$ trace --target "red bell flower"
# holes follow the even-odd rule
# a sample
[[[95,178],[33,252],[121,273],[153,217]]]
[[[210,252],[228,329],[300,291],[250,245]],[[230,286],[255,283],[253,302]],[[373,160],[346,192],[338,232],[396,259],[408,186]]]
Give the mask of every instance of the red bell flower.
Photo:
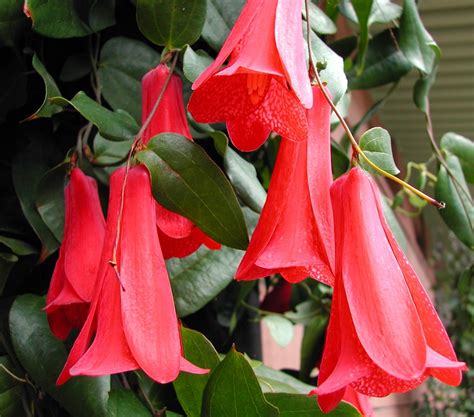
[[[193,85],[193,92],[189,104],[189,109],[196,121],[205,123],[214,122],[226,122],[229,135],[236,147],[243,151],[255,150],[264,142],[272,130],[291,140],[306,140],[307,125],[303,107],[312,108],[312,99],[311,88],[306,66],[302,28],[302,0],[248,0],[216,59],[196,80]],[[229,56],[229,61],[223,69],[221,67]]]
[[[331,285],[333,281],[334,237],[330,190],[332,181],[330,151],[330,108],[319,87],[313,87],[314,107],[307,112],[309,131],[307,140],[298,142],[282,139],[264,208],[247,250],[236,273],[236,280],[249,280],[279,273],[287,280],[292,283],[301,281],[309,276]]]
[[[364,417],[373,417],[373,408],[370,402],[369,397],[359,393],[350,386],[349,385],[346,389],[343,400],[349,403],[355,407],[360,413]]]
[[[350,172],[337,180],[330,189],[334,212],[336,247],[336,279],[331,313],[317,387],[312,393],[317,394],[320,407],[326,412],[334,408],[344,396],[347,386],[366,396],[381,397],[396,392],[404,392],[415,388],[430,375],[449,385],[458,385],[461,380],[461,370],[465,368],[465,363],[458,362],[448,336],[423,286],[399,247],[384,217],[378,190],[370,178],[359,168],[353,168]]]
[[[206,235],[188,219],[163,207],[157,203],[156,205],[159,236],[163,253],[165,259],[173,257],[184,257],[194,252],[203,244],[212,249],[220,249],[221,245],[210,238]],[[143,140],[145,144],[154,136],[164,132],[180,134],[192,141],[192,137],[187,122],[183,99],[181,79],[176,75],[172,75],[160,101],[159,105],[143,135]],[[167,65],[161,64],[147,73],[142,79],[142,120],[144,124],[154,106],[166,79],[170,75]]]
[[[85,175],[79,168],[74,168],[71,173],[69,182],[65,188],[65,216],[64,237],[59,252],[59,256],[54,270],[46,300],[46,313],[51,330],[55,336],[62,340],[66,339],[72,329],[81,327],[85,320],[94,291],[99,260],[105,232],[105,221],[99,199],[96,180]]]
[[[140,368],[151,378],[160,383],[167,383],[176,379],[180,371],[203,373],[208,372],[183,359],[178,319],[176,313],[170,284],[162,254],[156,228],[149,226],[156,221],[155,201],[152,195],[149,173],[144,166],[137,166],[129,170],[125,189],[118,241],[116,248],[117,274],[110,263],[116,242],[117,230],[121,205],[121,192],[125,177],[125,169],[121,168],[111,176],[109,206],[105,239],[100,264],[95,296],[86,321],[71,351],[57,383],[62,384],[75,375],[104,375],[128,371]]]

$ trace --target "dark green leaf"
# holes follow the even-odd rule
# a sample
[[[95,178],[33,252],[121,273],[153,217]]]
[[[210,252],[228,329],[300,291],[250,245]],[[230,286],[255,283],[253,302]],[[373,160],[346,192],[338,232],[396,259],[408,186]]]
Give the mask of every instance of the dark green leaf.
[[[110,377],[75,377],[64,385],[59,387],[54,384],[66,360],[67,353],[63,344],[51,334],[44,309],[44,298],[33,295],[21,295],[15,301],[11,309],[9,319],[10,332],[14,350],[21,364],[35,383],[60,403],[62,407],[74,417],[105,417],[110,386]]]
[[[272,315],[267,315],[261,320],[268,328],[272,337],[278,345],[282,347],[286,347],[293,340],[294,334],[294,327],[291,321],[280,315],[270,314]]]
[[[2,293],[6,283],[9,275],[12,269],[18,260],[17,256],[13,254],[0,252],[0,294]]]
[[[185,76],[190,82],[194,82],[198,77],[213,61],[212,57],[209,56],[205,51],[201,50],[195,51],[189,46],[187,46],[183,58],[183,71]]]
[[[218,51],[224,42],[240,13],[245,3],[245,0],[207,0],[207,10],[205,22],[202,32],[202,37],[214,50]]]
[[[341,146],[337,143],[331,141],[331,155],[332,169],[334,178],[337,178],[342,175],[348,170],[350,166],[350,162],[349,158],[347,154]]]
[[[109,40],[103,45],[100,56],[99,67],[98,73],[102,84],[102,94],[107,101],[114,110],[122,109],[131,114],[138,123],[141,119],[141,81],[143,76],[150,70],[159,64],[160,54],[144,43],[133,39],[122,37],[116,37]]]
[[[133,140],[122,141],[118,142],[104,139],[98,132],[94,138],[93,146],[94,150],[94,158],[95,162],[102,164],[114,164],[125,159],[130,150]]]
[[[386,198],[382,198],[382,206],[385,218],[397,242],[404,252],[407,250],[407,242],[405,234],[398,221],[396,216],[394,212],[386,200]]]
[[[249,162],[244,159],[235,151],[229,145],[228,137],[220,131],[216,131],[209,134],[214,140],[216,149],[223,158],[224,166],[225,171],[241,200],[249,207],[256,212],[261,212],[266,199],[266,194],[265,190],[258,180],[255,167]]]
[[[275,393],[268,393],[264,395],[268,401],[280,409],[280,417],[360,417],[360,413],[348,403],[342,403],[334,410],[328,413],[324,413],[320,410],[315,396],[311,397],[306,395]]]
[[[79,92],[69,101],[61,97],[56,98],[54,102],[64,105],[69,104],[73,106],[83,117],[95,125],[98,129],[101,135],[106,139],[114,141],[127,141],[133,140],[139,129],[135,120],[126,112],[122,110],[111,111],[102,106],[95,101],[88,97],[83,91]]]
[[[376,127],[367,131],[361,136],[359,145],[369,159],[379,167],[392,174],[395,175],[399,173],[398,169],[393,158],[390,135],[384,128]],[[373,173],[377,173],[361,157],[360,159],[360,165],[366,170]]]
[[[39,59],[36,54],[33,57],[32,63],[33,67],[43,79],[45,87],[45,97],[43,102],[39,109],[32,115],[27,120],[31,120],[42,117],[50,117],[55,114],[63,110],[61,105],[51,103],[51,98],[60,96],[61,94],[54,80]]]
[[[344,64],[343,59],[334,52],[312,31],[311,36],[312,49],[314,56],[315,62],[325,64],[326,68],[320,72],[321,80],[327,83],[328,89],[330,90],[333,102],[336,103],[340,100],[347,90],[347,78],[344,71]],[[306,40],[306,29],[304,26],[304,35]]]
[[[2,48],[0,58],[2,63],[0,66],[0,123],[2,123],[9,112],[23,105],[27,99],[26,86],[27,88],[27,81],[25,65],[23,57],[13,48]]]
[[[337,29],[335,23],[315,4],[311,2],[308,3],[309,9],[309,14],[311,29],[317,33],[323,35],[336,33]],[[306,20],[306,8],[303,4],[303,15]]]
[[[446,150],[458,157],[461,163],[465,178],[470,183],[474,183],[474,142],[467,138],[452,132],[448,132],[441,137],[440,145],[443,150]]]
[[[367,52],[365,63],[364,70],[361,74],[357,74],[353,69],[349,74],[349,88],[353,90],[358,89],[368,89],[393,82],[397,81],[411,70],[412,65],[400,50],[393,37],[396,36],[396,32],[387,30],[377,35],[370,41]]]
[[[102,30],[115,24],[115,0],[92,0],[88,18],[88,24],[91,30],[95,32],[98,32]]]
[[[138,25],[141,31],[150,41],[159,45],[167,47],[169,50],[182,48],[187,44],[191,45],[199,38],[206,18],[206,0],[137,0],[137,19]]]
[[[231,186],[226,177],[218,167],[207,155],[200,146],[177,134],[166,133],[154,137],[147,145],[148,149],[139,153],[136,157],[147,166],[151,174],[153,191],[154,196],[165,208],[178,213],[192,220],[202,231],[215,240],[225,245],[239,249],[245,249],[248,243],[248,236],[242,211]]]
[[[441,56],[441,51],[433,39],[424,26],[419,14],[415,0],[405,0],[402,14],[400,22],[400,30],[399,45],[402,51],[411,64],[425,74],[431,73],[436,58]]]
[[[66,175],[69,168],[69,162],[63,162],[50,170],[44,174],[39,182],[37,190],[36,206],[40,215],[44,222],[53,233],[56,239],[61,243],[63,236],[65,209],[64,204],[64,191]]]
[[[151,413],[131,390],[115,389],[110,391],[107,406],[107,417],[151,417]]]
[[[291,320],[295,323],[305,324],[306,325],[311,323],[320,313],[319,307],[315,301],[310,299],[302,302],[295,307],[295,311],[289,311],[285,313],[286,317]]]
[[[23,0],[2,0],[0,3],[0,45],[13,46],[23,31],[27,23],[27,19],[22,10],[23,4]]]
[[[28,243],[18,239],[2,236],[0,236],[0,243],[6,246],[11,249],[14,254],[20,256],[25,256],[35,254],[37,253],[37,249]]]
[[[388,23],[400,17],[402,9],[398,4],[396,4],[389,0],[373,0],[368,21],[369,28],[373,23]],[[342,0],[339,7],[340,11],[344,16],[355,24],[359,24],[358,18],[350,0]]]
[[[260,388],[256,377],[250,365],[243,355],[232,349],[225,358],[214,370],[205,389],[203,400],[201,417],[279,417],[279,413],[278,409],[267,402]]]
[[[470,193],[463,174],[461,164],[457,156],[448,153],[446,158],[447,164],[456,181],[450,177],[445,167],[441,164],[438,174],[435,190],[435,198],[446,203],[446,207],[439,212],[444,221],[447,225],[465,245],[474,250],[474,207]]]
[[[413,99],[415,104],[423,113],[427,114],[429,111],[429,95],[431,88],[435,82],[437,70],[437,65],[434,65],[432,70],[429,74],[422,76],[416,81],[413,92]]]
[[[315,368],[317,361],[321,359],[322,355],[327,325],[327,317],[321,316],[316,319],[313,319],[304,329],[304,333],[300,351],[300,369],[299,376],[302,380],[307,381],[310,379],[310,375],[313,369]]]
[[[368,44],[369,40],[369,19],[371,12],[372,8],[373,0],[352,0],[352,4],[358,19],[359,29],[358,53],[357,58],[357,73],[359,76],[363,72],[365,64],[365,57]]]
[[[209,374],[199,375],[195,375],[188,373],[181,373],[173,384],[180,403],[188,417],[201,417],[202,400],[205,388],[210,376]],[[182,340],[185,358],[194,364],[204,369],[214,369],[220,362],[218,354],[211,343],[207,340],[205,336],[198,332],[190,329],[182,328]]]
[[[86,53],[80,53],[69,56],[66,60],[62,68],[59,78],[62,82],[66,82],[75,81],[80,79],[84,77],[90,73],[92,69],[90,60]]]
[[[12,168],[12,175],[14,187],[19,200],[24,215],[38,237],[41,241],[42,245],[40,260],[43,260],[57,249],[59,245],[58,241],[42,219],[36,207],[36,195],[41,176],[50,168],[47,164],[52,151],[51,148],[46,146],[35,138],[28,147],[22,150],[13,161]]]
[[[85,36],[91,32],[89,27],[81,20],[74,6],[74,0],[50,0],[46,2],[43,0],[28,0],[27,5],[31,17],[33,28],[35,31],[45,36],[55,38],[65,38]]]

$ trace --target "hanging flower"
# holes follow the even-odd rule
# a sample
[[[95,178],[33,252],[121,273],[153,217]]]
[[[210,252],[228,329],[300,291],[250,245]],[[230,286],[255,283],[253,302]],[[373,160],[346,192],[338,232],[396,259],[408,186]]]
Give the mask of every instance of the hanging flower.
[[[72,329],[81,327],[87,315],[95,286],[97,272],[105,231],[105,222],[99,199],[96,181],[86,175],[78,168],[74,168],[71,173],[69,182],[65,188],[65,215],[64,238],[59,253],[59,257],[54,270],[46,300],[46,313],[51,330],[55,336],[62,340],[66,339]]]
[[[167,383],[176,379],[180,371],[203,373],[208,372],[183,359],[178,319],[175,310],[171,288],[160,246],[156,229],[149,226],[156,221],[155,202],[152,195],[149,174],[144,166],[137,166],[129,170],[125,189],[118,241],[116,240],[121,204],[121,193],[125,175],[125,168],[119,169],[110,178],[110,198],[106,232],[95,295],[88,317],[70,353],[65,366],[58,380],[59,385],[75,375],[107,375],[141,368],[151,378],[160,383]],[[116,243],[116,272],[111,264]]]
[[[332,286],[333,280],[332,268],[334,256],[334,241],[332,213],[330,195],[330,186],[332,181],[330,151],[330,108],[318,86],[313,89],[314,95],[314,107],[307,111],[309,134],[306,141],[296,142],[282,139],[267,198],[258,223],[246,252],[236,273],[236,280],[250,280],[278,273],[291,283],[298,282],[310,276]]]
[[[404,392],[415,388],[431,375],[448,385],[458,385],[461,380],[461,371],[466,364],[458,362],[447,334],[428,296],[415,273],[397,244],[385,220],[377,188],[366,174],[359,168],[355,168],[334,183],[331,190],[335,224],[336,250],[336,279],[330,319],[317,388],[312,393],[317,394],[319,403],[323,411],[331,411],[343,397],[348,386],[367,396],[382,397],[394,392]]]
[[[193,92],[189,104],[189,109],[196,121],[205,123],[214,122],[226,122],[230,137],[236,147],[243,151],[255,150],[264,142],[272,130],[290,140],[306,140],[307,125],[303,107],[312,108],[312,99],[311,88],[306,65],[302,29],[302,0],[249,0],[240,15],[216,59],[198,78],[193,85]],[[222,69],[220,68],[229,57],[228,64]]]
[[[194,252],[203,244],[212,249],[220,249],[221,245],[207,236],[188,219],[163,207],[157,203],[156,205],[157,215],[156,215],[160,241],[165,260],[172,257],[185,257]],[[172,75],[160,101],[159,105],[143,135],[143,140],[146,144],[153,136],[166,132],[180,134],[192,141],[192,137],[188,125],[183,102],[182,89],[182,82],[178,76]],[[167,65],[161,64],[147,73],[142,79],[142,120],[144,124],[154,106],[166,79],[170,75]]]
[[[345,391],[344,395],[343,400],[353,405],[360,413],[364,417],[373,417],[373,408],[370,402],[369,397],[359,393],[350,386],[348,386]]]

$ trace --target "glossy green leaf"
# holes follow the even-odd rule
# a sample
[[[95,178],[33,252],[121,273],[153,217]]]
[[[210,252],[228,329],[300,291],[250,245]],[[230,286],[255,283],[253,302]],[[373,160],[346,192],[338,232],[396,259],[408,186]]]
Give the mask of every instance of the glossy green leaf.
[[[213,371],[204,392],[201,417],[279,417],[280,414],[277,408],[267,402],[260,388],[256,377],[250,365],[243,355],[237,352],[232,348],[225,358]]]
[[[202,400],[205,388],[211,374],[197,375],[186,373],[181,373],[173,383],[180,404],[188,417],[201,417]],[[213,346],[205,336],[194,330],[188,329],[183,327],[181,330],[184,355],[187,360],[202,368],[211,370],[218,366],[220,362],[219,356]]]
[[[360,414],[354,407],[347,403],[342,403],[334,410],[328,413],[323,413],[317,404],[317,401],[315,396],[310,397],[305,395],[278,393],[268,393],[264,395],[266,399],[280,410],[280,417],[360,417]]]
[[[124,37],[116,37],[107,41],[103,46],[100,55],[98,74],[102,85],[102,95],[114,110],[122,109],[131,114],[138,123],[141,119],[141,81],[143,76],[150,70],[158,65],[160,60],[160,54],[144,43],[137,40]]]
[[[315,387],[304,383],[297,379],[283,372],[267,367],[258,361],[252,361],[252,367],[258,379],[261,388],[265,393],[270,392],[280,392],[287,393],[308,394]]]
[[[474,183],[474,141],[453,132],[448,132],[443,135],[440,142],[440,147],[444,150],[446,150],[458,157],[460,161],[466,181],[470,183]]]
[[[194,82],[203,71],[213,62],[213,58],[208,55],[205,51],[201,50],[197,50],[196,52],[188,45],[184,53],[183,60],[183,72],[185,76],[190,82]]]
[[[64,220],[65,213],[64,200],[64,191],[66,176],[69,166],[69,162],[63,162],[50,170],[44,174],[39,182],[37,190],[36,206],[40,215],[44,222],[53,233],[56,239],[61,242],[63,238]]]
[[[411,70],[412,66],[393,39],[397,35],[395,31],[386,30],[374,37],[369,44],[366,56],[364,70],[361,74],[357,74],[354,69],[348,74],[349,80],[349,87],[351,90],[364,89],[368,89],[383,85],[397,81]]]
[[[434,65],[432,71],[428,74],[420,77],[416,82],[414,86],[413,93],[413,100],[418,109],[419,109],[425,114],[429,113],[429,94],[432,87],[436,79],[437,65]]]
[[[94,158],[95,162],[102,164],[113,164],[121,162],[119,161],[124,161],[131,148],[133,140],[121,141],[111,141],[104,138],[98,133],[97,133],[93,140]]]
[[[69,104],[75,108],[83,117],[95,125],[98,129],[101,135],[105,138],[114,141],[129,141],[133,139],[138,132],[139,127],[131,115],[123,110],[111,111],[102,106],[98,103],[87,96],[84,92],[80,91],[69,101],[61,97],[56,98],[54,102],[64,105]]]
[[[88,24],[90,28],[93,32],[97,32],[114,25],[116,23],[115,18],[115,4],[116,0],[90,0],[90,6],[88,18]]]
[[[373,0],[352,0],[352,4],[358,19],[359,29],[358,53],[357,58],[357,73],[360,75],[363,71],[365,64],[365,60],[366,52],[369,40],[369,18],[372,10]]]
[[[207,0],[207,10],[205,22],[202,32],[202,37],[214,50],[218,51],[221,47],[239,15],[245,3],[245,0]]]
[[[311,43],[315,62],[327,65],[325,69],[320,71],[321,80],[326,83],[331,94],[333,102],[336,103],[340,100],[347,90],[347,78],[344,71],[344,64],[343,59],[334,52],[313,32],[311,34]],[[304,28],[304,35],[306,40],[306,28]]]
[[[181,49],[187,44],[191,45],[199,38],[206,18],[206,0],[137,0],[137,19],[138,25],[141,31],[150,41],[159,45],[164,46],[170,50],[175,49]]]
[[[411,64],[425,74],[429,74],[432,70],[436,58],[441,56],[441,52],[438,46],[424,26],[419,14],[415,0],[405,0],[402,15],[400,21],[400,28],[399,47]]]
[[[446,160],[448,166],[456,181],[450,177],[445,167],[441,164],[438,174],[435,190],[435,198],[446,203],[446,207],[439,212],[444,221],[447,225],[465,245],[471,249],[474,249],[474,207],[470,193],[462,171],[461,164],[457,156],[448,153]]]
[[[152,414],[138,398],[132,390],[114,389],[110,391],[107,406],[107,417],[152,417]]]
[[[309,299],[300,303],[296,305],[294,311],[289,311],[285,313],[285,317],[286,317],[295,323],[304,324],[306,325],[311,323],[320,313],[319,305],[313,300]]]
[[[2,293],[6,283],[9,275],[12,269],[18,261],[18,257],[13,254],[0,252],[0,294]]]
[[[63,110],[62,106],[57,104],[52,103],[51,98],[60,96],[61,94],[58,87],[56,83],[39,59],[36,54],[33,57],[32,63],[33,67],[38,73],[42,78],[44,83],[45,89],[45,96],[43,102],[38,110],[32,115],[27,120],[31,120],[42,117],[50,117],[55,114]]]
[[[404,252],[407,251],[407,240],[404,232],[394,212],[386,200],[386,198],[381,198],[382,206],[385,217],[386,220],[398,244]]]
[[[244,159],[235,151],[229,145],[228,137],[222,132],[216,131],[208,134],[213,138],[215,147],[218,152],[223,158],[224,169],[241,200],[249,207],[256,212],[260,213],[266,201],[266,191],[258,180],[255,167],[249,162]]]
[[[391,22],[400,17],[402,9],[398,4],[394,3],[390,0],[373,0],[368,21],[369,28],[373,24],[378,23],[382,24]],[[344,16],[355,24],[359,24],[358,17],[350,0],[342,0],[339,5],[339,9]]]
[[[367,131],[361,136],[359,144],[364,153],[375,165],[394,175],[398,174],[399,170],[396,165],[393,156],[390,136],[387,130],[379,127],[375,127]],[[377,173],[360,157],[360,165],[366,170],[373,173]]]
[[[277,315],[271,314],[273,315],[267,315],[261,320],[268,328],[272,337],[278,345],[282,347],[286,347],[293,340],[294,336],[294,328],[293,324],[289,320],[284,317]]]
[[[63,344],[51,334],[44,309],[44,298],[30,294],[20,296],[15,300],[10,311],[9,319],[10,333],[14,350],[21,364],[33,381],[42,389],[60,403],[62,407],[74,417],[97,417],[106,416],[108,393],[110,389],[110,377],[75,377],[64,385],[59,387],[54,384],[66,360],[67,352]]]
[[[42,219],[36,207],[36,194],[40,180],[44,173],[51,169],[48,165],[52,153],[51,146],[44,146],[44,144],[36,138],[14,158],[12,166],[12,174],[13,184],[21,206],[24,215],[40,240],[42,245],[40,260],[43,260],[58,248],[59,242]]]
[[[26,256],[38,253],[37,252],[37,249],[28,243],[18,239],[4,236],[0,236],[0,244],[4,245],[10,249],[15,255],[22,256]]]
[[[25,28],[27,24],[27,19],[23,12],[23,0],[0,0],[0,45],[13,46],[17,43],[18,39]]]
[[[203,246],[194,253],[184,258],[174,258],[167,260],[167,268],[171,281],[176,309],[180,317],[184,317],[197,311],[203,307],[231,283],[238,266],[243,255],[242,251],[226,247],[223,247],[218,251],[209,250]],[[259,217],[251,210],[244,208],[243,210],[248,229],[253,230]]]
[[[239,249],[245,249],[248,243],[248,236],[242,211],[230,183],[220,169],[208,156],[200,146],[177,134],[166,133],[154,137],[148,144],[147,149],[137,154],[137,158],[147,166],[151,174],[153,191],[154,196],[165,208],[178,213],[192,220],[202,231],[215,240],[227,246]]]
[[[322,35],[332,34],[336,33],[337,29],[335,23],[315,4],[309,1],[308,5],[309,9],[309,17],[311,28],[315,32]],[[303,3],[303,15],[306,20],[306,8]]]
[[[300,351],[300,365],[299,378],[305,381],[309,381],[311,372],[316,366],[317,361],[322,357],[327,325],[327,316],[320,316],[317,318],[312,320],[309,324],[305,326]]]

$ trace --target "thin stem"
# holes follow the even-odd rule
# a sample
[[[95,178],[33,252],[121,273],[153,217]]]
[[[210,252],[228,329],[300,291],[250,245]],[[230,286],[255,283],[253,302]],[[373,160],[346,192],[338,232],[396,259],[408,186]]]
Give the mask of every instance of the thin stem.
[[[9,369],[2,364],[0,364],[0,368],[5,372],[12,378],[17,381],[22,383],[26,384],[30,383],[25,379],[21,378],[12,373]]]
[[[119,214],[118,215],[116,234],[113,247],[112,258],[108,262],[112,267],[123,291],[125,291],[125,287],[123,285],[118,268],[117,255],[119,241],[120,239],[122,218],[123,214],[124,200],[128,176],[131,166],[131,162],[136,150],[141,144],[143,134],[149,125],[161,101],[165,91],[174,72],[178,58],[178,53],[175,53],[172,60],[168,75],[165,80],[159,94],[151,111],[146,120],[135,137],[128,155],[127,160],[126,168],[121,190]]]

